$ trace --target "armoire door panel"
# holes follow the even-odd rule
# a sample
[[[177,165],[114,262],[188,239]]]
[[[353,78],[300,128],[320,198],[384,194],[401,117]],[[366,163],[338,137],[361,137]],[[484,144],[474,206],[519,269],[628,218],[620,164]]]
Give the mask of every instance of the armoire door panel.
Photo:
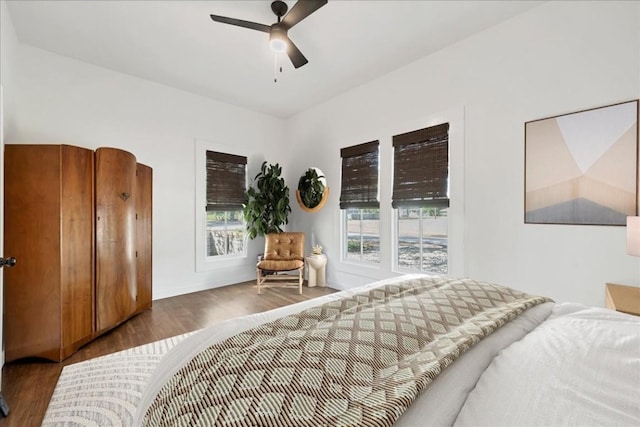
[[[60,348],[60,250],[59,246],[60,226],[59,206],[60,202],[60,146],[5,145],[5,189],[4,250],[20,260],[15,267],[4,271],[5,326],[5,358],[9,361],[28,356],[55,357]]]
[[[61,249],[61,279],[66,285],[61,288],[62,320],[62,358],[68,357],[81,345],[91,339],[94,331],[94,210],[93,202],[94,180],[94,155],[93,151],[77,147],[63,145],[61,161],[62,178],[61,195],[60,245]]]
[[[137,311],[139,312],[152,307],[152,168],[148,166],[138,163],[137,167],[136,210],[136,239],[137,247],[136,251],[137,291]]]
[[[137,285],[135,252],[136,226],[135,218],[136,208],[135,188],[136,184],[136,159],[132,154],[122,150],[111,148],[100,148],[96,150],[95,163],[96,251],[96,328],[99,332],[114,326],[130,317],[136,310]]]

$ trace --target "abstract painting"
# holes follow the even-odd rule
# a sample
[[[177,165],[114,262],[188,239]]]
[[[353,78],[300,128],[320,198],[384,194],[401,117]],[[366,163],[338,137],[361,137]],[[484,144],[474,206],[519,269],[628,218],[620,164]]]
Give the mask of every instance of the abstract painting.
[[[605,225],[626,225],[626,216],[636,216],[638,211],[638,100],[528,122],[525,123],[525,223]]]

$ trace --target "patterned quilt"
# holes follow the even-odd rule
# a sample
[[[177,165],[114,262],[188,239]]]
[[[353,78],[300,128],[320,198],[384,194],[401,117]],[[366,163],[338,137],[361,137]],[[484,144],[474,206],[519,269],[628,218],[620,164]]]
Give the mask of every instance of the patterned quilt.
[[[550,300],[495,285],[470,280],[441,277],[422,277],[380,287],[300,312],[246,331],[209,347],[200,353],[176,373],[162,388],[145,414],[144,426],[167,426],[220,425],[225,426],[391,426],[439,373],[470,347],[530,307]]]

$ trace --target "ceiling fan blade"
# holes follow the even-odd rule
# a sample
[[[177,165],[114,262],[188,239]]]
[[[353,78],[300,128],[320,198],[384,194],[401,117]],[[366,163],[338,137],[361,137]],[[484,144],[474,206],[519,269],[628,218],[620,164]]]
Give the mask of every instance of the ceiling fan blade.
[[[269,33],[271,27],[268,25],[232,18],[225,17],[211,14],[210,16],[213,21],[224,23],[228,24],[242,27]]]
[[[328,0],[298,0],[297,2],[286,15],[282,20],[281,24],[284,28],[289,29],[301,21],[321,7],[327,4]]]
[[[308,63],[308,61],[306,58],[293,42],[287,36],[287,54],[296,69]]]

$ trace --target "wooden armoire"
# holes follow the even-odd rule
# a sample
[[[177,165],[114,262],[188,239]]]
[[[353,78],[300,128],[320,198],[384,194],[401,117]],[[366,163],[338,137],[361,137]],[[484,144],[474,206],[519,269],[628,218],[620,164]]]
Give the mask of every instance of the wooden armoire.
[[[5,356],[7,361],[28,357],[39,357],[59,361],[73,354],[79,347],[151,306],[151,255],[152,169],[136,162],[134,155],[123,150],[112,148],[100,148],[95,151],[67,145],[5,145],[5,189],[4,247],[19,261],[15,267],[4,272]]]

